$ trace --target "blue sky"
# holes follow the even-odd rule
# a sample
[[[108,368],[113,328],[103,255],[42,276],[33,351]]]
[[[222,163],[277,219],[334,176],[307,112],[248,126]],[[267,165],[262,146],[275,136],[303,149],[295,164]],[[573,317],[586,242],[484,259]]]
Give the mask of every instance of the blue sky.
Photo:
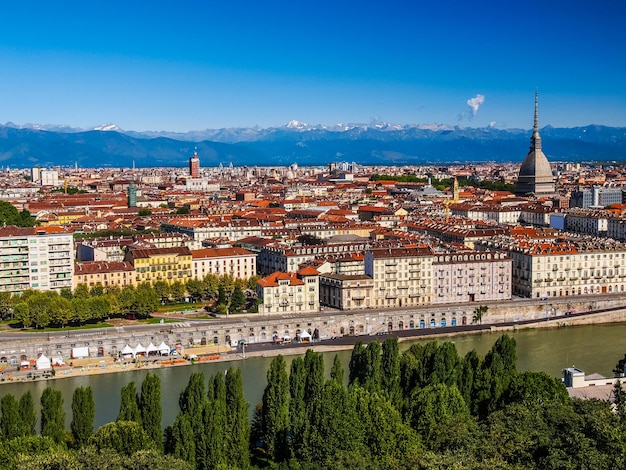
[[[387,122],[403,124],[434,123],[474,127],[531,128],[535,89],[540,93],[540,126],[571,127],[592,124],[626,126],[626,2],[617,0],[581,1],[384,1],[246,1],[33,1],[3,2],[0,18],[0,122],[65,124],[80,128],[112,122],[127,130],[154,130],[183,131],[225,127],[280,126],[293,119],[315,124]]]

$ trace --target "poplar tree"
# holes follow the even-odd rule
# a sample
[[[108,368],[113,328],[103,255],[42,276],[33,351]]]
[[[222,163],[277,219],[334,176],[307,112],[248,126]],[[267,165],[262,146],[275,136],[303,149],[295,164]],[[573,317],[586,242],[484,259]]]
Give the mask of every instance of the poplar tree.
[[[117,421],[133,421],[141,424],[141,417],[139,409],[139,402],[137,394],[135,382],[134,381],[129,383],[121,389],[121,398],[120,411],[117,418]]]
[[[352,351],[351,358],[349,364],[349,385],[355,383],[363,385],[364,381],[364,375],[365,351],[365,347],[362,341],[358,340],[355,345]]]
[[[204,403],[207,399],[205,381],[205,377],[203,373],[199,372],[191,373],[188,384],[179,397],[179,405],[181,413],[188,414],[195,426],[199,426],[201,422],[202,411]]]
[[[34,405],[34,401],[31,392],[29,390],[20,397],[19,404],[19,415],[21,419],[19,436],[33,436],[36,432],[36,415]]]
[[[289,380],[286,368],[286,363],[283,356],[279,355],[273,359],[267,373],[267,385],[264,391],[262,400],[261,417],[262,439],[267,453],[270,458],[276,462],[285,460],[287,457],[287,435],[289,427]]]
[[[0,411],[1,415],[0,420],[0,439],[5,440],[10,440],[20,435],[20,424],[19,407],[18,402],[13,394],[7,392],[0,400]]]
[[[362,385],[371,392],[377,392],[380,390],[381,380],[381,366],[382,362],[381,353],[381,346],[379,341],[375,340],[370,343],[366,348],[364,358],[365,356],[363,378],[364,380]]]
[[[402,400],[400,385],[400,357],[397,337],[389,337],[382,343],[381,372],[381,388],[385,395],[396,408],[400,409],[401,398]]]
[[[61,391],[46,387],[41,396],[41,435],[45,437],[51,437],[57,443],[62,443],[64,440],[65,426],[65,414],[63,410],[63,400]]]
[[[249,466],[249,448],[250,426],[248,415],[249,404],[246,402],[243,390],[242,378],[240,369],[230,368],[229,369],[225,379],[226,393],[226,421],[229,427],[229,433],[227,433],[225,443],[226,455],[226,461],[241,469],[247,469]]]
[[[291,457],[298,459],[307,459],[309,456],[305,447],[308,435],[309,423],[305,396],[306,374],[303,358],[297,357],[292,361],[289,375],[290,397],[289,413],[290,421],[289,445]]]
[[[95,414],[95,404],[91,387],[77,387],[74,391],[72,405],[72,415],[71,430],[78,448],[85,446],[89,441],[93,433]]]
[[[331,379],[343,386],[344,384],[344,371],[343,366],[337,354],[334,355],[333,363],[330,374]]]
[[[161,398],[161,392],[160,379],[158,375],[149,373],[145,378],[142,384],[140,402],[139,408],[141,417],[141,423],[148,436],[155,441],[157,448],[163,450],[163,438],[161,428],[162,411]]]

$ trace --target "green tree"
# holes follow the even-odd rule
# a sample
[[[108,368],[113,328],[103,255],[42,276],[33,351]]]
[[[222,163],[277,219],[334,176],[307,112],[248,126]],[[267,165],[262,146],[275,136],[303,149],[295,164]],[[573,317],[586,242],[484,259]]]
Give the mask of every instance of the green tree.
[[[311,457],[308,453],[306,447],[309,425],[307,406],[305,399],[306,375],[306,371],[303,358],[297,357],[291,363],[289,379],[290,389],[290,404],[289,408],[290,428],[289,437],[290,455],[297,459],[307,459]]]
[[[250,425],[248,415],[248,408],[249,406],[244,397],[241,373],[240,369],[229,368],[225,378],[226,394],[226,421],[229,425],[229,431],[226,435],[225,444],[225,453],[226,461],[229,462],[237,468],[246,469],[249,467],[249,445]]]
[[[159,444],[145,431],[141,424],[133,421],[118,421],[102,425],[94,435],[93,441],[98,450],[112,449],[121,454],[130,456],[137,452],[142,450],[158,448]]]
[[[289,380],[286,367],[286,363],[282,355],[278,355],[272,361],[267,373],[267,385],[263,393],[261,423],[261,437],[268,456],[273,460],[279,462],[287,458],[288,444],[287,440],[289,427]]]
[[[344,382],[344,370],[341,362],[338,355],[334,355],[333,363],[330,374],[331,379],[336,381],[343,386]]]
[[[244,294],[241,288],[235,287],[232,294],[230,301],[229,310],[230,313],[240,313],[246,304],[246,299]]]
[[[76,444],[79,448],[87,445],[93,433],[95,416],[95,404],[91,387],[77,387],[74,391],[72,405],[72,415],[71,430]]]
[[[396,337],[389,337],[382,343],[381,372],[381,388],[384,393],[391,402],[395,406],[399,409],[401,400],[400,375],[400,358],[398,340]]]
[[[10,292],[0,292],[0,319],[3,320],[9,318],[14,312],[13,310],[16,300]]]
[[[142,383],[141,394],[139,405],[142,425],[147,434],[155,443],[157,448],[162,450],[163,444],[163,438],[161,428],[162,411],[161,398],[161,392],[160,377],[155,374],[148,373]]]
[[[74,298],[78,298],[87,299],[91,297],[91,294],[89,288],[87,284],[81,283],[83,284],[78,284],[74,290],[73,296]]]
[[[150,314],[156,311],[159,305],[159,299],[157,294],[150,284],[146,283],[141,283],[136,289],[131,311],[135,313],[142,318],[148,318]]]
[[[380,392],[381,378],[382,351],[380,342],[375,340],[368,344],[365,350],[364,379],[363,386],[371,392]]]
[[[186,292],[185,285],[181,281],[177,280],[170,285],[170,289],[171,295],[176,302],[181,302],[185,300]]]
[[[226,432],[227,421],[226,398],[226,387],[223,374],[218,373],[209,379],[208,394],[208,399],[205,403],[203,411],[203,423],[204,433],[198,436],[196,440],[196,468],[219,468],[225,464],[226,460]]]
[[[117,418],[117,421],[133,421],[141,424],[141,414],[139,410],[139,400],[136,389],[135,383],[134,381],[129,383],[121,389],[121,398],[120,411]]]
[[[31,392],[27,391],[20,397],[19,404],[19,415],[21,419],[19,435],[24,436],[31,436],[36,434],[36,415],[34,405],[34,401]]]
[[[23,327],[28,328],[33,324],[33,317],[31,314],[29,306],[26,302],[20,302],[15,305],[14,310],[14,318],[18,320],[22,323]]]
[[[188,279],[185,286],[188,293],[190,297],[193,302],[197,302],[202,299],[205,287],[203,281],[196,279]]]
[[[3,224],[7,226],[12,225],[19,227],[32,227],[36,225],[36,221],[27,210],[20,212],[11,204],[5,201],[0,201],[0,224]]]
[[[186,461],[195,464],[197,459],[196,452],[196,439],[199,432],[203,432],[203,427],[199,430],[195,428],[192,424],[191,416],[181,412],[176,418],[173,424],[165,429],[165,453]]]
[[[7,392],[0,400],[0,411],[1,415],[0,420],[0,440],[9,440],[19,436],[21,427],[21,420],[19,414],[19,406],[17,401],[13,394]]]
[[[365,381],[365,368],[366,356],[365,347],[362,341],[358,340],[353,348],[349,365],[349,385],[354,383],[362,385]]]
[[[487,314],[489,307],[485,305],[481,305],[481,306],[475,308],[473,312],[472,323],[475,324],[482,324],[482,321],[485,315]]]
[[[165,304],[165,303],[169,302],[171,292],[170,289],[170,284],[162,280],[158,280],[153,283],[153,288],[157,294],[159,298],[161,303]]]
[[[64,442],[65,428],[65,414],[63,410],[63,400],[61,391],[46,386],[41,396],[41,435],[50,437],[57,443]]]
[[[138,216],[141,217],[147,217],[152,215],[152,211],[148,208],[143,208],[138,211]]]

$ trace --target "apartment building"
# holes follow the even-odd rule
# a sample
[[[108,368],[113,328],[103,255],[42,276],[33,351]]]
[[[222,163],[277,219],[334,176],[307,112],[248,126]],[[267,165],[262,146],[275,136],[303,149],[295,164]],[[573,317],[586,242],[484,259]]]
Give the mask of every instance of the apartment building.
[[[315,269],[307,267],[295,272],[276,272],[259,280],[257,290],[258,298],[263,301],[259,306],[259,315],[282,314],[300,314],[320,311],[319,292],[319,274]]]
[[[210,248],[191,251],[192,257],[192,274],[195,279],[202,279],[209,274],[220,276],[227,274],[240,279],[248,279],[256,274],[256,254],[243,248],[234,247],[236,248]]]
[[[116,287],[122,288],[126,286],[136,285],[135,278],[135,269],[131,263],[123,261],[119,262],[99,261],[91,261],[89,262],[75,263],[74,270],[74,288],[81,284],[86,284],[90,289],[98,284],[105,288]]]
[[[355,310],[371,308],[372,304],[374,288],[374,280],[369,276],[362,274],[338,274],[329,273],[320,276],[319,280],[320,298],[321,305],[327,306],[342,310]]]
[[[459,253],[436,254],[432,262],[433,273],[432,279],[433,285],[432,304],[442,304],[462,302],[479,302],[499,300],[507,300],[511,298],[511,283],[512,259],[504,253],[492,252],[463,252]]]
[[[499,237],[484,242],[485,247],[503,249],[512,260],[512,294],[532,298],[544,298],[611,293],[623,293],[626,285],[626,245],[613,239],[602,239],[591,237],[548,239],[519,239],[512,237]]]
[[[190,250],[186,247],[156,248],[141,248],[129,247],[124,260],[130,262],[134,266],[135,274],[135,279],[137,283],[146,282],[153,283],[156,281],[165,281],[169,283],[176,281],[180,281],[184,283],[188,280],[192,278],[192,255]]]
[[[73,239],[71,234],[66,233],[58,227],[21,228],[12,226],[0,228],[0,292],[9,292],[17,295],[27,289],[46,290],[59,290],[73,287],[74,257]]]
[[[248,237],[261,236],[263,226],[257,220],[243,219],[236,219],[221,221],[196,220],[190,219],[171,223],[161,224],[161,230],[166,233],[176,232],[185,234],[199,242],[209,239],[223,238],[233,242]]]
[[[383,308],[406,307],[428,304],[432,303],[432,264],[434,257],[431,249],[427,247],[417,248],[382,248],[365,251],[365,274],[374,280],[374,289],[372,301],[372,308]]]

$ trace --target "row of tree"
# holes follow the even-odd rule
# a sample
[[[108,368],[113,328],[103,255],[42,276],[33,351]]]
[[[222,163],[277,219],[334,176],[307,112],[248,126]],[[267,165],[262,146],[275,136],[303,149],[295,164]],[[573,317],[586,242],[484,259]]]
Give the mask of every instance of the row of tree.
[[[170,302],[180,302],[190,297],[194,301],[204,300],[211,303],[213,310],[222,313],[240,313],[246,306],[247,300],[243,290],[256,279],[245,282],[228,275],[222,276],[208,275],[202,280],[191,279],[185,284],[178,281],[171,284],[160,280],[153,284],[143,283],[136,286],[126,286],[122,288],[114,286],[105,288],[99,283],[90,289],[84,284],[78,285],[74,291],[64,288],[61,292],[28,290],[19,295],[0,293],[0,316],[4,319],[12,316],[20,321],[24,327],[44,328],[49,326],[62,327],[69,325],[81,325],[91,322],[100,322],[114,315],[125,315],[132,314],[142,318],[147,318],[163,304]]]
[[[202,373],[193,373],[179,398],[179,413],[174,422],[161,432],[161,398],[159,377],[148,373],[138,394],[133,382],[122,389],[120,411],[116,422],[104,425],[93,434],[93,397],[89,388],[79,387],[73,394],[71,432],[63,431],[62,396],[52,389],[46,389],[41,398],[41,435],[34,436],[35,420],[29,392],[18,400],[7,393],[0,402],[0,467],[5,468],[45,468],[44,457],[55,460],[55,468],[140,468],[136,462],[145,462],[147,451],[154,461],[150,468],[176,468],[218,469],[222,468],[333,469],[587,469],[625,468],[626,464],[626,393],[615,383],[616,412],[607,401],[570,399],[562,382],[541,372],[517,372],[515,342],[511,337],[501,336],[483,359],[472,351],[461,358],[452,342],[416,344],[400,355],[396,337],[354,346],[346,375],[336,355],[327,379],[322,355],[311,350],[288,365],[282,355],[274,358],[267,372],[267,385],[250,424],[240,370],[232,369],[206,379]],[[104,458],[121,466],[104,466]]]

